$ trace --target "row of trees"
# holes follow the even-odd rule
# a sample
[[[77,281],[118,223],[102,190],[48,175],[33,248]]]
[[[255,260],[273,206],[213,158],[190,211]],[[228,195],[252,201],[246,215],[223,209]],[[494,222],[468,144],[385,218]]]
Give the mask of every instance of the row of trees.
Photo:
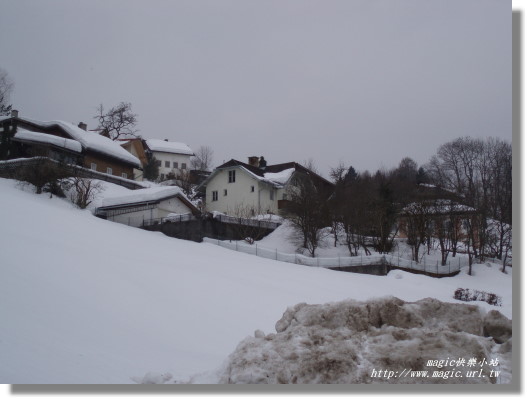
[[[302,245],[313,257],[322,237],[332,231],[335,246],[340,239],[348,248],[351,256],[356,256],[361,249],[368,255],[371,249],[384,254],[392,250],[395,236],[402,227],[412,248],[414,260],[419,261],[419,250],[424,244],[428,251],[433,243],[437,243],[442,255],[442,263],[446,264],[448,255],[455,256],[462,243],[471,258],[490,256],[505,260],[511,251],[512,239],[512,153],[511,143],[493,137],[486,140],[465,137],[443,144],[427,164],[420,167],[411,158],[404,158],[397,167],[391,170],[380,170],[373,174],[366,172],[359,173],[352,167],[338,166],[331,171],[331,177],[335,185],[333,193],[328,193],[307,176],[299,176],[288,196],[290,201],[283,215],[293,223],[301,238]]]

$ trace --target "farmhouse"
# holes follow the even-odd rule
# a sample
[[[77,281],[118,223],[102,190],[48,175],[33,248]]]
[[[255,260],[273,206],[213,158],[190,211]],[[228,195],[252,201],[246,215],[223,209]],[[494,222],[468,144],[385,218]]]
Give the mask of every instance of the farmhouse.
[[[193,215],[198,215],[199,211],[188,199],[182,192],[179,187],[154,187],[150,188],[132,191],[128,194],[115,197],[108,197],[103,200],[101,207],[97,208],[95,214],[100,217],[116,222],[138,227],[155,222],[161,222],[167,218],[187,218]]]
[[[0,118],[0,158],[7,159],[42,156],[70,164],[78,165],[96,171],[133,180],[133,169],[141,167],[139,160],[124,149],[117,143],[97,133],[87,131],[87,124],[81,123],[77,126],[68,122],[58,120],[52,121],[40,121],[18,117],[18,111],[13,110],[11,116]]]
[[[148,139],[136,138],[131,140],[123,140],[122,146],[128,151],[139,158],[143,166],[148,162],[149,157],[155,157],[159,167],[159,180],[162,181],[170,177],[177,178],[190,169],[190,157],[194,155],[192,149],[183,143],[157,139]]]
[[[205,209],[209,212],[215,211],[236,216],[248,216],[260,214],[275,214],[286,206],[289,191],[294,185],[294,175],[299,174],[304,174],[331,191],[333,184],[307,168],[295,162],[282,163],[268,166],[263,157],[253,157],[248,158],[248,164],[233,159],[217,167],[212,173],[197,189],[205,189]]]
[[[462,197],[442,188],[436,186],[425,184],[420,184],[412,201],[400,210],[397,225],[397,238],[412,238],[425,232],[434,237],[448,237],[456,242],[465,240],[469,235],[467,226],[469,222],[473,227],[475,232],[480,222],[481,214],[476,209],[465,204]],[[479,241],[476,233],[471,237],[475,242]]]

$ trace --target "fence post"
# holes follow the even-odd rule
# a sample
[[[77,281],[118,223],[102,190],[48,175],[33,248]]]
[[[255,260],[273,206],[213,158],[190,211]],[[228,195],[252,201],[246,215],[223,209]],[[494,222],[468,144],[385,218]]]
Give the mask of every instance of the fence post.
[[[275,249],[275,260],[278,260],[277,249]]]
[[[338,257],[338,266],[341,267],[341,263],[340,254]]]
[[[320,267],[319,257],[317,257],[317,267]]]
[[[256,256],[258,256],[258,249],[257,244],[255,244],[256,246]]]
[[[236,241],[235,244],[236,251],[238,251],[238,241]]]

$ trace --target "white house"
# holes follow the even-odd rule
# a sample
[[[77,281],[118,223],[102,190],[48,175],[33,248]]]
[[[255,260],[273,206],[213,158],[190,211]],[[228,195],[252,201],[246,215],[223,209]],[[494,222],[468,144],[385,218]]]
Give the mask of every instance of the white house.
[[[190,168],[190,157],[194,155],[193,150],[184,143],[155,139],[145,139],[146,151],[150,151],[159,163],[159,174],[160,180],[164,180],[169,174],[173,174],[177,177],[184,171],[188,171]]]
[[[329,188],[333,186],[331,182],[295,162],[291,162],[267,166],[263,158],[249,157],[249,163],[245,163],[232,159],[216,168],[212,173],[197,189],[205,189],[205,210],[209,212],[220,212],[228,215],[243,216],[262,214],[277,214],[286,204],[288,190],[296,173],[306,173]]]
[[[199,210],[193,205],[183,193],[179,187],[153,187],[150,188],[132,191],[128,194],[115,197],[109,197],[104,199],[101,207],[97,208],[96,215],[103,217],[109,220],[137,227],[157,221],[160,222],[165,218],[186,217],[199,214]]]

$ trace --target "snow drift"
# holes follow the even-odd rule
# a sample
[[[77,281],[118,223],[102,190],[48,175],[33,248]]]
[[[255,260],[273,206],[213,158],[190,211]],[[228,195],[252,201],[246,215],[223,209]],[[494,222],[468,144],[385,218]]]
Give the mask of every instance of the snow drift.
[[[301,303],[287,310],[276,324],[276,334],[265,334],[257,329],[255,336],[244,339],[228,359],[220,383],[265,383],[272,384],[295,383],[473,383],[496,383],[497,379],[490,360],[499,357],[499,364],[506,364],[510,361],[512,345],[512,322],[496,310],[487,313],[474,305],[445,303],[436,299],[428,298],[414,302],[405,302],[393,296],[362,302],[351,300],[320,305],[309,305]],[[456,368],[460,373],[444,374],[454,368],[432,367],[430,361],[442,361],[446,359],[477,359],[478,363],[475,369],[462,365]],[[426,377],[418,377],[410,371],[429,371]],[[474,376],[466,373],[472,370],[478,370]],[[393,372],[390,379],[384,371]],[[486,363],[479,365],[485,359]]]

